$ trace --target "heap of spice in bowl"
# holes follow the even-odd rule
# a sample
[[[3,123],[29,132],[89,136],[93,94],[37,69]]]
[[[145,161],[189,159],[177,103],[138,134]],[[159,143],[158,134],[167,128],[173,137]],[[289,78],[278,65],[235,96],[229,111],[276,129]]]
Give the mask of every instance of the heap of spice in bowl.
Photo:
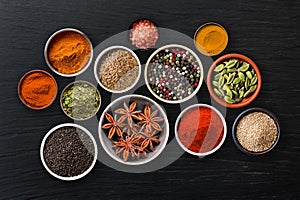
[[[228,54],[221,57],[214,62],[210,68],[208,74],[207,78],[208,88],[211,95],[217,102],[224,106],[231,108],[237,108],[245,106],[252,102],[258,95],[261,87],[262,82],[260,72],[256,64],[249,58],[243,55],[239,54]]]
[[[130,34],[129,38],[131,42],[131,44],[139,49],[145,50],[150,48],[154,46],[157,42],[159,35],[158,30],[156,26],[152,21],[145,19],[141,19],[136,21],[135,21],[130,28]]]
[[[241,151],[250,155],[260,155],[268,152],[278,143],[280,133],[280,129],[278,120],[274,114],[267,110],[262,108],[251,108],[246,110],[239,115],[236,119],[233,126],[232,131],[233,138],[236,145]]]
[[[219,24],[213,22],[209,22],[209,23],[204,24],[198,28],[194,36],[194,42],[196,47],[199,52],[205,55],[210,56],[214,56],[220,54],[226,47],[228,43],[228,35],[224,27]]]
[[[172,44],[174,45],[170,45],[164,46],[156,50],[149,58],[146,64],[145,71],[145,78],[146,84],[150,92],[158,99],[165,102],[170,103],[180,103],[186,101],[194,96],[200,88],[203,80],[203,68],[200,60],[196,54],[191,50],[184,46]]]
[[[209,105],[205,104],[196,104],[187,108],[181,112],[176,121],[175,128],[175,135],[178,142],[181,147],[187,152],[193,155],[201,157],[211,154],[218,150],[221,146],[225,140],[227,129],[226,123],[224,118],[219,111],[215,108]]]
[[[140,62],[138,58],[134,52],[128,48],[123,46],[113,46],[106,49],[99,54],[97,58],[95,63],[94,70],[95,77],[101,87],[110,92],[119,93],[125,92],[129,90],[135,86],[139,79],[141,72],[141,66]]]
[[[66,115],[75,120],[85,120],[90,118],[94,116],[98,111],[100,107],[101,103],[101,99],[100,94],[96,87],[92,84],[86,81],[75,81],[66,86],[61,95],[60,102],[61,100],[61,107]]]
[[[23,75],[23,76],[20,80],[18,86],[18,94],[21,101],[28,107],[32,109],[39,110],[46,108],[52,104],[56,97],[57,93],[57,84],[53,76],[47,72],[43,70],[32,70]]]
[[[129,165],[140,165],[149,162],[158,156],[163,150],[167,142],[169,133],[169,127],[167,116],[160,106],[152,100],[146,97],[139,95],[127,95],[115,100],[106,108],[101,117],[99,123],[100,141],[105,150],[112,158],[121,163]]]
[[[69,77],[76,76],[82,73],[87,69],[90,64],[92,60],[93,53],[93,49],[92,45],[90,41],[86,35],[80,31],[72,28],[65,28],[54,33],[48,40],[45,46],[44,54],[47,65],[56,73],[62,76]]]
[[[97,159],[98,151],[95,140],[89,131],[83,127],[79,125],[70,123],[61,124],[51,129],[45,136],[42,142],[40,149],[40,155],[43,165],[48,172],[53,176],[59,179],[69,181],[80,179],[86,175],[91,171],[95,164]]]

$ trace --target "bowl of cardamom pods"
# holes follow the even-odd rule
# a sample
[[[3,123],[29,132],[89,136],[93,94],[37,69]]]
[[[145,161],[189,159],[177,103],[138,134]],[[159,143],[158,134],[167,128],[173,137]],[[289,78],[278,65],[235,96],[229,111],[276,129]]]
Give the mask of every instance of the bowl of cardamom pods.
[[[232,54],[227,54],[217,59],[211,66],[208,72],[207,79],[207,84],[209,92],[213,99],[217,102],[223,106],[230,108],[238,108],[243,107],[251,103],[258,95],[260,91],[262,83],[262,80],[259,68],[255,63],[255,62],[246,56],[241,54],[231,53]]]

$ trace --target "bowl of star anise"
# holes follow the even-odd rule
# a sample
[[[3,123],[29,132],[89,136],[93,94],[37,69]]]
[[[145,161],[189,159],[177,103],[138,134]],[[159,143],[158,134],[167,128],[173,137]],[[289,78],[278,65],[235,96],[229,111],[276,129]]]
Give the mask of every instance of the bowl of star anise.
[[[169,123],[165,112],[156,102],[149,98],[141,95],[127,95],[117,99],[108,105],[101,116],[99,123],[99,136],[101,144],[108,155],[118,162],[129,165],[139,165],[147,163],[156,158],[163,150],[166,146],[169,134]]]

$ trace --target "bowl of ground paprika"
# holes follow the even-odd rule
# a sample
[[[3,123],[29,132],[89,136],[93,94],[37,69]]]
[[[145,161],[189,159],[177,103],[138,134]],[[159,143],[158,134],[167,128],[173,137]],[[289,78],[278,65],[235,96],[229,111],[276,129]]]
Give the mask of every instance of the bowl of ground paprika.
[[[55,80],[53,76],[49,73],[43,70],[32,70],[23,75],[19,82],[18,87],[18,94],[20,99],[23,103],[23,104],[32,109],[39,110],[46,108],[52,104],[56,97],[58,88]]]
[[[221,147],[225,140],[227,132],[227,128],[225,120],[221,113],[215,108],[209,105],[205,104],[195,104],[183,110],[176,120],[175,129],[175,136],[179,144],[184,150],[190,154],[202,157],[206,156],[215,152]]]
[[[47,64],[50,68],[52,70],[59,75],[66,77],[73,77],[78,75],[84,72],[92,62],[93,52],[93,48],[91,43],[87,36],[82,32],[76,29],[70,28],[65,28],[60,30],[59,30],[53,34],[48,40],[45,45],[44,54],[45,60]]]

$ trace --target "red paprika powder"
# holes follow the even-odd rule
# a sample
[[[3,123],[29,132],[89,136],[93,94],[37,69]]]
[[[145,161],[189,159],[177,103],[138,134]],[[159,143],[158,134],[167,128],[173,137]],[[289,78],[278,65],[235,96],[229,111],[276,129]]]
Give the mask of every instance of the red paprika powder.
[[[213,109],[206,107],[192,107],[185,112],[182,116],[179,122],[177,127],[178,137],[183,145],[191,151],[197,153],[204,153],[208,152],[212,150],[219,145],[223,137],[224,131],[224,126],[222,121],[220,117]]]

